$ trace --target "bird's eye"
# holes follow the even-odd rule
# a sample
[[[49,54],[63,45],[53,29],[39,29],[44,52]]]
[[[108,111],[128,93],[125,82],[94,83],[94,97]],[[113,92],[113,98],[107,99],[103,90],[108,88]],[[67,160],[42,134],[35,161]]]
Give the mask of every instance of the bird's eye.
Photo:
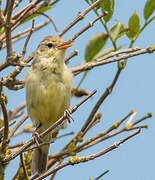
[[[47,45],[50,49],[51,47],[52,49],[53,45],[52,43],[48,43]]]

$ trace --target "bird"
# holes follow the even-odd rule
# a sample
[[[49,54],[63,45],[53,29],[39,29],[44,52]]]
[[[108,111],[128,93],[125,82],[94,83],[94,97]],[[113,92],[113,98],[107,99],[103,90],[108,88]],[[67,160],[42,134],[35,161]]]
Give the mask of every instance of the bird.
[[[46,36],[40,43],[33,56],[34,60],[31,66],[27,72],[25,80],[26,98],[26,102],[27,110],[28,114],[31,119],[36,132],[39,134],[46,130],[50,126],[58,120],[70,106],[71,94],[73,75],[70,69],[66,65],[64,61],[65,57],[65,53],[67,48],[72,46],[72,41],[65,42],[61,37],[57,36]],[[32,158],[31,173],[34,174],[36,173],[39,174],[46,172],[47,168],[48,155],[49,149],[49,143],[45,145],[37,148],[33,150],[32,154]],[[42,142],[49,142],[51,138],[51,133],[42,138]]]

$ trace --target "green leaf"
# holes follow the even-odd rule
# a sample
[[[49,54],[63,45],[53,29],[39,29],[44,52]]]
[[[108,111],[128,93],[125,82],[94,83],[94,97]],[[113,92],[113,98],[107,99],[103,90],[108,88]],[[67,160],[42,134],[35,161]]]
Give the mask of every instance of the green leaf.
[[[112,18],[114,11],[114,0],[103,0],[103,2],[101,4],[102,12],[106,11],[109,13],[107,15],[103,17],[106,22],[107,22]]]
[[[111,36],[114,42],[119,38],[125,34],[126,34],[128,30],[125,26],[126,25],[124,25],[119,21],[118,20],[117,24],[112,27],[110,31]]]
[[[147,20],[152,14],[155,10],[155,0],[147,0],[145,5],[144,8],[144,13],[143,11],[144,15],[145,20]]]
[[[130,40],[134,40],[139,32],[140,28],[140,22],[139,17],[136,12],[136,9],[133,14],[130,18],[128,22],[128,26],[129,30],[127,34],[127,36],[128,36]]]
[[[108,35],[101,32],[102,33],[98,33],[93,36],[88,42],[86,46],[85,53],[85,61],[87,62],[91,61],[96,54],[101,50],[106,43],[108,38]]]
[[[22,23],[24,23],[31,20],[32,19],[40,15],[41,14],[36,13],[26,18]],[[49,6],[45,6],[47,7],[43,7],[38,11],[42,13],[43,13],[51,9],[53,7]]]

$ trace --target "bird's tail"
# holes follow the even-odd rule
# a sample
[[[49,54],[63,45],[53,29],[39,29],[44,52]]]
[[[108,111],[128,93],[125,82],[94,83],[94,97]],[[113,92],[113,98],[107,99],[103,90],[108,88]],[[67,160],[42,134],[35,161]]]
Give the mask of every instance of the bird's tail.
[[[44,173],[47,169],[48,154],[49,148],[49,143],[48,145],[44,145],[40,147],[33,150],[32,154],[32,158],[31,173],[33,174],[37,173],[40,174]],[[49,142],[50,140],[50,136],[47,135],[44,139],[43,137],[43,142]]]

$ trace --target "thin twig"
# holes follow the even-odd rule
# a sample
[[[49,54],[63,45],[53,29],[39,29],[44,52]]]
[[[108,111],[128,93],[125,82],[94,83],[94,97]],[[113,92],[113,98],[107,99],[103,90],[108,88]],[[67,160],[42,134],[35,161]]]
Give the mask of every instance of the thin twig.
[[[91,62],[82,64],[71,69],[74,74],[75,75],[76,75],[83,71],[89,70],[97,66],[99,66],[115,62],[125,59],[128,59],[135,56],[148,53],[153,53],[155,50],[155,49],[145,48],[147,49],[141,49],[134,52],[130,53],[117,57],[115,57],[110,59],[104,60],[106,59],[102,59],[102,57],[95,60]]]
[[[8,1],[7,16],[5,26],[6,43],[7,51],[7,58],[10,58],[12,54],[12,49],[11,34],[11,17],[13,9],[14,1],[15,0],[8,0],[7,3]]]
[[[16,40],[11,42],[14,42],[20,39],[20,36],[22,38],[26,36],[31,30],[32,28],[29,28],[25,30],[17,33],[14,35],[12,35],[12,40],[14,39]],[[45,21],[37,25],[33,28],[34,30],[34,31],[38,30],[48,24],[49,24],[50,21]]]
[[[23,23],[23,20],[35,13],[41,8],[43,7],[44,3],[36,7],[36,5],[42,0],[34,0],[34,1],[28,4],[27,7],[24,7],[24,10],[21,10],[15,14],[12,18],[13,19],[17,20],[16,21],[14,24],[14,26],[18,26],[16,25],[21,24],[22,21]]]
[[[152,113],[148,113],[148,114],[144,116],[138,120],[137,120],[131,124],[134,126],[139,123],[145,120],[146,119],[151,118],[152,117]]]
[[[149,126],[145,125],[139,126],[134,127],[135,124],[133,123],[130,124],[132,125],[127,125],[127,122],[121,129],[115,130],[117,131],[111,132],[111,131],[119,127],[123,122],[126,117],[124,118],[118,122],[117,122],[113,124],[112,125],[112,126],[105,131],[98,134],[90,139],[87,140],[78,146],[77,147],[76,152],[80,152],[84,150],[85,149],[87,149],[101,142],[106,140],[123,132],[128,131],[134,130],[137,129],[147,128]],[[132,111],[128,114],[130,114],[130,117],[134,112]],[[146,119],[144,118],[140,118],[143,119],[142,121]],[[148,117],[146,118],[148,118],[152,117],[150,116]],[[141,122],[140,120],[138,123]],[[110,132],[112,133],[109,133]]]
[[[76,50],[74,50],[70,55],[66,57],[64,61],[66,62],[64,63],[68,63],[69,60],[75,56],[79,55],[78,54],[78,51]]]
[[[25,108],[26,104],[24,101],[22,104],[21,104],[15,109],[9,111],[8,116],[9,120],[11,120],[20,116],[17,114],[21,111],[24,112],[22,110]]]
[[[9,134],[8,139],[9,141],[11,137],[13,137],[14,134],[19,127],[24,123],[27,118],[28,120],[28,114],[24,115],[24,116],[13,129]]]
[[[56,175],[57,171],[56,172],[52,174],[49,180],[54,180],[54,179]],[[62,160],[61,160],[57,163],[56,167],[60,166],[62,162]]]
[[[126,126],[122,127],[122,128],[117,130],[113,132],[112,132],[113,130],[118,128],[128,117],[132,115],[134,111],[133,110],[127,114],[124,118],[119,121],[114,123],[106,130],[97,134],[97,135],[88,139],[76,147],[75,152],[77,153],[82,151],[99,143],[117,135],[121,133],[126,131],[130,131],[136,129],[148,128],[147,127],[146,125],[140,126],[135,127],[131,126],[130,129],[126,129]],[[73,140],[74,139],[76,138],[74,136],[71,142],[67,144],[63,150],[57,153],[55,153],[49,156],[50,158],[49,163],[49,167],[51,167],[51,164],[55,164],[53,162],[53,160],[57,161],[57,159],[62,158],[60,159],[64,158],[63,159],[69,156],[68,144],[69,144],[74,141]]]
[[[17,0],[14,4],[13,8],[14,10],[17,6],[18,8],[18,5],[23,1],[21,0]]]
[[[11,121],[13,122],[9,122],[9,127],[16,123],[16,120]],[[0,129],[0,134],[4,129],[4,127],[3,127],[1,128]]]
[[[116,51],[110,53],[104,56],[102,56],[102,60],[105,59],[107,59],[111,57],[116,56],[120,54],[127,53],[135,52],[136,51],[141,49],[139,47],[135,47],[133,48],[123,49]],[[98,61],[97,57],[96,60]]]
[[[24,145],[25,143],[26,142],[22,142],[9,146],[8,147],[9,149],[18,148]]]
[[[98,0],[96,1],[86,9],[80,13],[78,15],[73,21],[74,22],[72,22],[58,35],[61,36],[62,36],[72,27],[79,21],[83,19],[86,14],[95,7],[101,2],[104,0]]]
[[[34,20],[32,20],[32,26],[30,31],[26,39],[23,50],[22,51],[22,57],[26,56],[25,55],[27,46],[31,36],[34,30]]]
[[[108,170],[107,170],[104,172],[96,178],[93,180],[98,180],[110,171]]]
[[[83,28],[81,29],[83,30],[81,30],[73,36],[70,40],[71,41],[73,41],[83,33],[93,26],[95,22],[99,21],[98,20],[108,14],[107,13],[105,10],[105,12],[96,18],[92,21],[87,24],[89,25],[87,25]]]
[[[2,142],[2,153],[6,153],[5,152],[7,146],[8,140],[7,142],[8,138],[9,124],[8,119],[7,108],[6,110],[5,100],[6,98],[2,92],[2,84],[0,84],[0,100],[1,108],[3,113],[4,125],[4,136]]]
[[[81,130],[82,134],[85,134],[86,133],[88,129],[87,128],[89,124],[90,124],[93,119],[94,116],[101,105],[108,95],[112,92],[113,88],[115,85],[117,81],[121,71],[121,69],[118,69],[118,70],[112,83],[106,90],[102,95],[94,107],[87,120],[83,126]]]
[[[21,85],[23,87],[14,87],[12,86],[11,88],[11,83],[15,81],[16,81],[15,78],[22,70],[24,67],[25,66],[16,66],[16,67],[10,74],[11,76],[2,80],[1,78],[0,81],[3,85],[4,86],[8,87],[9,89],[16,90],[20,89],[25,86]],[[30,62],[33,58],[33,53],[29,55],[24,61],[24,63],[26,63]]]
[[[21,152],[20,157],[20,159],[23,170],[25,177],[23,177],[27,180],[29,180],[29,178],[25,165],[23,158],[23,154]]]
[[[126,137],[115,143],[109,147],[95,154],[89,155],[91,156],[79,157],[75,157],[77,156],[69,158],[69,160],[65,162],[58,166],[57,166],[53,169],[43,174],[36,178],[34,179],[37,180],[41,180],[63,168],[70,165],[73,165],[85,162],[96,159],[96,158],[101,156],[119,147],[119,145],[120,145],[136,135],[140,133],[141,130],[139,128],[138,130]]]
[[[34,1],[28,4],[29,5],[23,8],[24,9],[24,13],[21,9],[21,11],[18,11],[18,16],[16,13],[12,18],[12,20],[16,19],[16,21],[14,23],[11,27],[11,31],[12,31],[16,28],[28,17],[32,15],[38,11],[38,10],[44,6],[44,3],[36,7],[35,6],[42,0],[34,0]],[[7,34],[3,33],[0,37],[0,41],[1,41],[6,37],[5,35]],[[16,18],[15,17],[16,15]]]
[[[58,27],[57,29],[56,25],[51,17],[44,13],[40,12],[37,13],[40,14],[48,18],[49,20],[52,24],[56,32],[59,32]]]

